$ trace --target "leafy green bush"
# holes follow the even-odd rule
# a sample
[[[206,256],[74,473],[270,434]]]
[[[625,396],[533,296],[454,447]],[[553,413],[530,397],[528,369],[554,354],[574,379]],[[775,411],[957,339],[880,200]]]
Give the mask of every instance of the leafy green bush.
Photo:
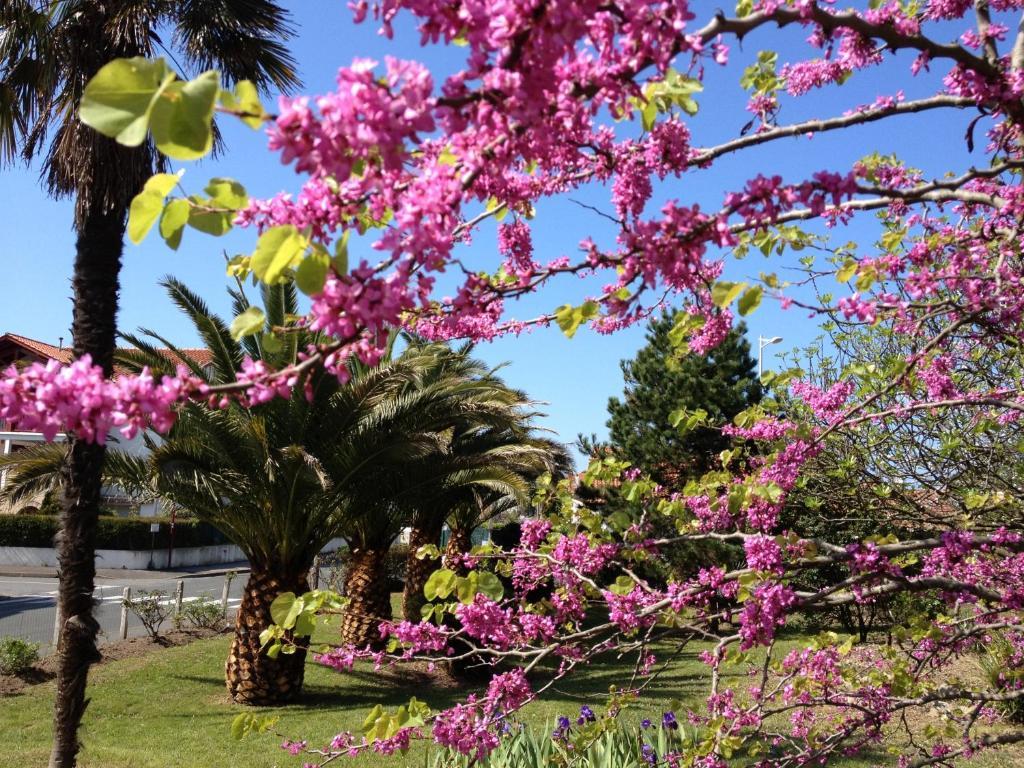
[[[159,629],[170,613],[170,603],[165,592],[158,590],[148,591],[140,590],[130,598],[123,600],[123,604],[135,615],[137,616],[150,636],[155,639],[159,637]]]
[[[175,627],[179,629],[188,628],[221,630],[225,625],[225,616],[219,602],[214,601],[210,595],[202,594],[194,599],[183,602],[180,613],[176,614],[173,619]]]
[[[15,637],[2,637],[0,641],[0,674],[8,674],[17,675],[26,671],[39,660],[39,644]]]
[[[993,633],[983,648],[982,655],[979,661],[987,682],[992,689],[1004,693],[1020,691],[1024,686],[1024,660],[1019,649],[1022,638],[1016,636],[1017,646],[1002,634]],[[999,706],[1008,720],[1017,723],[1024,722],[1024,698],[1016,698],[1000,702]]]
[[[169,518],[149,518],[104,516],[99,518],[96,535],[96,548],[103,549],[148,550],[154,546],[158,549],[166,549],[170,542]],[[0,546],[51,547],[59,526],[59,521],[54,515],[1,515],[0,520]],[[192,520],[180,520],[175,523],[174,546],[181,547],[219,545],[227,542],[227,537],[208,524]],[[151,523],[160,523],[160,531],[154,536],[150,530]]]
[[[678,750],[685,745],[693,746],[696,735],[680,727],[673,719],[674,728],[670,729],[656,725],[645,729],[634,727],[618,727],[614,722],[602,721],[587,723],[580,729],[566,730],[555,725],[541,731],[520,726],[518,730],[504,737],[499,747],[486,758],[478,761],[448,749],[435,756],[432,768],[548,768],[552,766],[571,766],[575,768],[648,768],[652,765],[663,764],[666,755]]]

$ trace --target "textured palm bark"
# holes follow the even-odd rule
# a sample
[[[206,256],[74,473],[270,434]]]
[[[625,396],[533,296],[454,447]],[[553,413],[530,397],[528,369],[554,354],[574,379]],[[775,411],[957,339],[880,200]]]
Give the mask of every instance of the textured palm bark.
[[[236,618],[235,631],[225,669],[225,679],[228,691],[234,702],[251,705],[273,705],[293,701],[302,692],[306,653],[303,649],[291,654],[280,653],[275,660],[271,658],[261,649],[259,637],[261,632],[273,623],[270,612],[270,605],[279,594],[289,591],[299,595],[309,590],[305,570],[292,577],[286,578],[255,567],[248,580]],[[298,638],[299,644],[304,644],[309,638]]]
[[[468,527],[456,526],[451,528],[451,534],[445,546],[444,557],[445,567],[453,570],[460,574],[464,574],[467,570],[462,563],[462,556],[468,553],[472,547],[471,535],[472,531]]]
[[[93,615],[93,596],[95,573],[95,534],[101,499],[104,446],[71,437],[68,453],[61,470],[63,498],[60,528],[56,542],[59,565],[59,584],[57,606],[62,621],[58,636],[53,745],[49,765],[53,768],[70,768],[75,765],[79,748],[78,727],[88,702],[85,695],[89,666],[100,658],[95,642],[99,626]],[[86,212],[79,221],[73,282],[73,352],[76,359],[88,354],[110,376],[115,348],[118,278],[125,223],[124,212],[114,213],[101,209]]]
[[[386,549],[358,549],[350,551],[345,575],[344,590],[349,602],[342,616],[340,629],[341,641],[362,647],[367,645],[376,646],[382,641],[379,629],[381,621],[390,621],[392,617],[389,586],[385,567]]]
[[[420,548],[427,545],[438,545],[440,540],[442,521],[427,521],[426,524],[414,525],[410,531],[405,581],[403,593],[403,616],[405,620],[418,623],[421,619],[421,609],[426,603],[424,587],[429,577],[439,566],[437,558],[418,558],[417,553]]]

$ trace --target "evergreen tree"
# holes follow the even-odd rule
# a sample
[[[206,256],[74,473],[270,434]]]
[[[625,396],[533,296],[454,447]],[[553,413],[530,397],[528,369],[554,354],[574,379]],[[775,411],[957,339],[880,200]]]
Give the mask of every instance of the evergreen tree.
[[[710,424],[720,424],[731,420],[739,412],[760,401],[762,392],[743,323],[731,332],[723,343],[707,355],[690,354],[679,357],[668,337],[680,310],[674,310],[652,320],[648,326],[647,343],[632,360],[621,361],[626,388],[623,397],[609,399],[609,442],[615,453],[643,470],[667,487],[680,487],[688,478],[702,474],[714,466],[717,455],[728,446],[728,440],[716,429],[702,426],[683,435],[671,424],[670,413],[681,408],[706,411]]]

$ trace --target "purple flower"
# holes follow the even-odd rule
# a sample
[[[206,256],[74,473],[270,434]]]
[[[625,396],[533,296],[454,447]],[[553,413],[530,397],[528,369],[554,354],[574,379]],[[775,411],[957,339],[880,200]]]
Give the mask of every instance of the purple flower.
[[[657,755],[653,747],[648,744],[644,744],[641,749],[641,755],[643,760],[650,765],[655,765],[657,761]]]
[[[596,721],[596,716],[589,706],[583,705],[580,710],[580,714],[577,723],[581,725],[589,721],[591,722]]]
[[[641,726],[643,729],[647,729],[651,727],[652,723],[652,721],[648,718],[644,718],[641,722]]]
[[[663,726],[670,730],[675,730],[679,727],[673,711],[669,711],[664,713],[663,718]]]

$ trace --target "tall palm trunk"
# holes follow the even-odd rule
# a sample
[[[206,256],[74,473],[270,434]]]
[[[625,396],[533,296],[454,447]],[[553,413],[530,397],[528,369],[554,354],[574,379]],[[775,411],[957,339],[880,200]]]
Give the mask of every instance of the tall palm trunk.
[[[465,526],[453,525],[451,529],[451,534],[446,544],[444,554],[444,562],[446,567],[463,574],[467,570],[462,564],[462,556],[468,553],[472,547],[471,535],[473,530]]]
[[[389,586],[385,567],[386,549],[355,549],[350,552],[344,580],[345,596],[350,600],[342,617],[340,631],[342,642],[361,646],[378,644],[381,640],[379,629],[380,621],[390,621],[392,617]]]
[[[424,587],[431,573],[438,568],[437,560],[433,558],[418,558],[417,553],[422,546],[439,544],[443,521],[435,518],[427,520],[416,520],[410,531],[403,598],[403,616],[406,621],[417,622],[421,621],[421,610],[426,601],[424,594]]]
[[[89,666],[100,658],[95,644],[98,626],[92,612],[95,569],[95,533],[101,497],[104,446],[71,438],[69,451],[61,472],[63,487],[63,506],[57,542],[60,578],[57,607],[62,620],[57,646],[58,658],[54,719],[54,740],[49,765],[53,768],[70,768],[75,765],[79,746],[77,733],[86,705],[85,692]],[[79,220],[73,283],[73,351],[76,358],[87,354],[110,376],[112,369],[115,341],[120,262],[125,224],[125,212],[113,212],[96,205]]]
[[[302,691],[306,652],[298,649],[294,654],[281,654],[272,659],[262,652],[259,637],[261,632],[273,623],[270,612],[270,605],[279,594],[290,591],[300,595],[309,590],[305,570],[293,576],[285,576],[254,564],[236,617],[235,633],[225,667],[225,679],[229,693],[235,702],[253,705],[272,705],[294,700]],[[302,645],[308,639],[298,638]]]

